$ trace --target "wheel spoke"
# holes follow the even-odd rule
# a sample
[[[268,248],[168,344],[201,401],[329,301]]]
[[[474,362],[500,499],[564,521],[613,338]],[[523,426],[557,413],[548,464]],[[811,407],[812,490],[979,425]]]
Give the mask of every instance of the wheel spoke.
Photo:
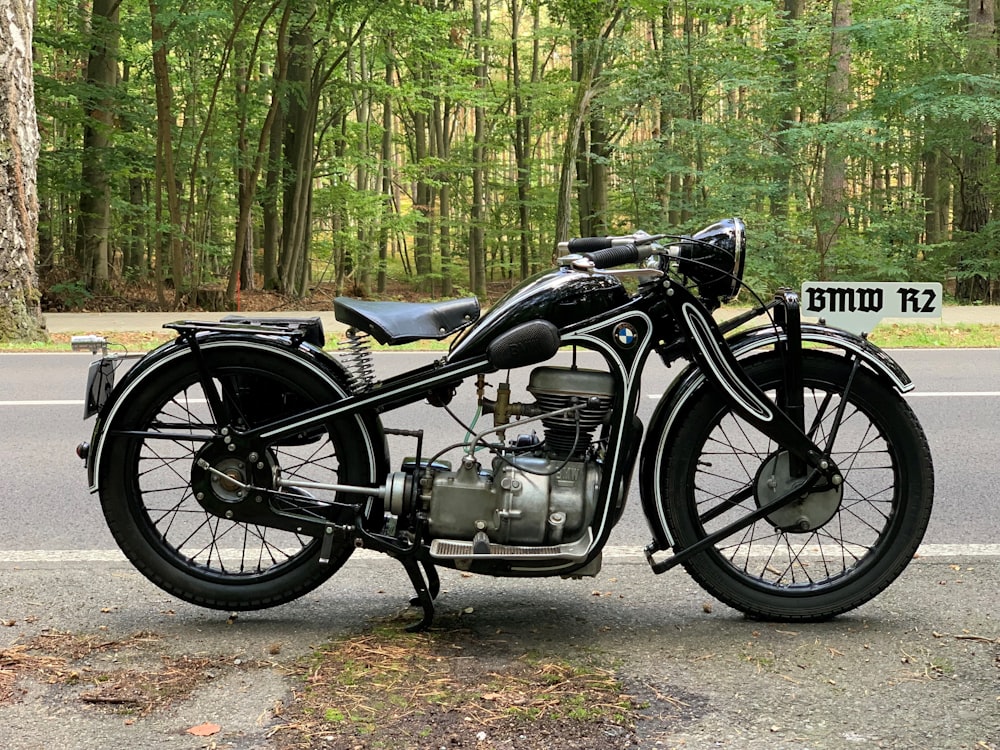
[[[735,493],[727,497],[721,496],[715,496],[710,499],[715,500],[721,500],[707,511],[702,511],[699,517],[699,522],[703,525],[709,523],[725,513],[735,508],[739,508],[745,501],[753,497],[753,486],[748,484],[743,487]]]
[[[800,532],[776,528],[773,518],[793,518],[780,512],[758,520],[715,545],[716,552],[742,577],[771,589],[830,587],[859,564],[879,544],[888,527],[896,501],[897,470],[895,457],[885,435],[876,423],[853,399],[841,407],[842,395],[834,389],[811,383],[804,396],[809,437],[820,446],[836,432],[838,445],[834,456],[844,480],[836,505],[824,514],[819,504],[826,501],[808,498],[801,505],[804,523],[820,525]],[[725,408],[713,423],[707,426],[694,466],[692,507],[696,508],[699,537],[722,527],[721,517],[735,512],[747,514],[756,511],[764,501],[755,501],[756,486],[761,465],[776,453],[768,437]],[[841,419],[835,430],[832,421],[840,413]],[[769,471],[776,471],[779,464],[771,462]],[[818,499],[829,489],[813,493]]]
[[[315,554],[318,543],[313,537],[216,515],[219,505],[204,505],[192,489],[192,471],[196,460],[218,431],[196,371],[192,370],[186,382],[179,380],[171,392],[128,427],[117,439],[130,444],[131,485],[137,511],[149,531],[149,543],[159,548],[160,553],[201,576],[222,580],[237,578],[248,580],[279,575],[281,570]],[[317,403],[295,389],[295,385],[259,368],[247,371],[224,365],[217,368],[213,383],[233,422],[252,427],[255,413],[274,415],[277,406],[265,404],[261,413],[261,394],[286,394],[304,404]],[[269,447],[266,462],[282,478],[325,483],[340,482],[339,448],[328,431],[320,430],[301,441]],[[331,500],[304,492],[271,496],[274,503],[285,510],[324,519]],[[240,500],[232,493],[232,502]]]

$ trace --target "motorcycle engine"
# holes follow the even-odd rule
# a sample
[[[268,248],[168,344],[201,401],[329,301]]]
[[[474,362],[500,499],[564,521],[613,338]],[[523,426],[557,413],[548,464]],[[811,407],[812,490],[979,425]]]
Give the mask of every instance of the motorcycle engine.
[[[475,539],[508,545],[554,545],[576,541],[593,521],[601,478],[599,443],[595,444],[595,432],[608,419],[614,394],[614,380],[608,372],[558,367],[540,367],[531,372],[528,389],[536,401],[532,404],[513,404],[513,413],[540,417],[544,430],[544,437],[522,436],[495,454],[488,466],[484,466],[472,455],[465,456],[456,471],[434,470],[425,477],[419,498],[432,538]],[[559,411],[572,406],[582,407],[565,413]]]

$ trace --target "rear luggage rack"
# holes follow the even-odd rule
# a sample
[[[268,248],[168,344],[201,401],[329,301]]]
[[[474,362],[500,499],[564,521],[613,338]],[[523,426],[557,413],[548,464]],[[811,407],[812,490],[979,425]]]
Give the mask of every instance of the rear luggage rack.
[[[197,331],[243,333],[284,336],[295,338],[323,349],[326,342],[321,317],[299,318],[254,317],[230,315],[217,322],[184,320],[166,324],[164,327],[179,331]]]

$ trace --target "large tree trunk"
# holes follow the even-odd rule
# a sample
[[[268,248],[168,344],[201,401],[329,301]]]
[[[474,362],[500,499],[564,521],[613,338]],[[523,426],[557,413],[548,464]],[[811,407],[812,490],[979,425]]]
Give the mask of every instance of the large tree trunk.
[[[921,186],[924,211],[924,221],[923,244],[932,245],[942,242],[945,237],[946,228],[941,221],[941,208],[942,194],[946,192],[943,187],[940,171],[941,158],[935,150],[929,150],[922,155],[922,181]]]
[[[38,340],[47,338],[40,309],[35,267],[38,217],[37,187],[36,183],[39,136],[35,111],[32,71],[32,47],[33,25],[31,3],[26,0],[0,0],[0,91],[4,92],[3,104],[0,108],[0,340]]]
[[[283,293],[297,297],[305,295],[310,277],[310,254],[315,130],[319,92],[313,87],[314,69],[313,40],[310,14],[305,22],[291,36],[288,75],[290,93],[285,131],[285,166],[289,173],[284,192],[280,273]]]
[[[154,76],[157,119],[157,205],[161,205],[160,197],[162,189],[166,188],[169,227],[166,231],[169,250],[170,269],[175,292],[173,305],[178,306],[187,289],[187,255],[181,235],[182,223],[180,200],[177,175],[175,171],[172,131],[175,121],[172,104],[173,91],[170,80],[166,32],[157,1],[150,0],[152,55]],[[165,304],[165,295],[163,286],[165,267],[162,239],[157,245],[157,288],[160,305]]]
[[[969,137],[962,158],[961,182],[960,186],[961,208],[958,224],[960,230],[967,232],[978,232],[988,223],[990,216],[989,194],[985,183],[990,161],[993,154],[993,128],[984,121],[974,120],[969,123]],[[970,49],[970,73],[987,74],[995,68],[994,57],[990,55],[992,45],[991,40],[995,30],[995,0],[968,0]]]
[[[281,220],[278,206],[282,177],[282,147],[284,124],[284,116],[281,107],[276,107],[273,124],[269,134],[268,157],[264,196],[262,200],[263,206],[263,286],[265,290],[278,290],[280,286],[280,277],[278,267],[278,260],[280,252]],[[275,90],[272,95],[276,100],[279,94]]]
[[[531,172],[530,153],[531,101],[524,95],[520,67],[520,32],[519,28],[523,7],[518,0],[511,0],[511,71],[515,125],[513,144],[515,156],[518,205],[518,235],[520,270],[520,278],[525,278],[530,274],[533,263],[531,238],[530,181]],[[532,71],[537,75],[538,63],[538,46],[536,25],[533,44]],[[535,83],[533,74],[531,83]],[[537,23],[537,12],[534,17]]]
[[[256,175],[252,167],[255,154],[250,152],[248,134],[248,116],[249,62],[247,58],[246,44],[239,36],[234,43],[234,59],[235,105],[238,116],[236,141],[237,159],[235,173],[238,213],[236,224],[236,240],[234,246],[234,263],[239,263],[239,269],[235,276],[240,290],[251,290],[254,284],[253,261],[253,208],[256,189]],[[238,2],[234,1],[233,6],[234,17],[239,14]]]
[[[780,114],[775,135],[777,155],[774,171],[775,184],[771,205],[771,215],[780,220],[787,219],[793,161],[794,155],[788,139],[796,118],[796,109],[791,96]],[[781,83],[783,90],[791,94],[797,88],[797,75],[796,52],[792,46],[793,34],[786,31],[784,36],[775,47],[781,73]],[[795,25],[802,18],[804,0],[784,0],[784,24]]]
[[[978,233],[990,220],[990,193],[986,185],[993,152],[993,127],[988,123],[977,118],[968,123],[969,134],[961,159],[957,228],[964,233]],[[970,48],[967,65],[969,73],[984,75],[996,70],[996,49],[993,37],[996,29],[994,0],[968,0],[968,29]],[[978,273],[959,280],[955,295],[964,300],[980,300],[990,297],[990,279]],[[972,259],[974,265],[978,265],[978,259]]]
[[[82,280],[88,288],[95,289],[106,285],[109,279],[109,248],[111,184],[107,159],[111,146],[111,136],[114,126],[114,92],[118,79],[117,55],[119,31],[119,0],[94,0],[90,28],[90,48],[86,76],[85,118],[83,127],[82,172],[82,188],[79,201],[76,256]]]
[[[820,199],[815,215],[816,237],[816,248],[818,259],[818,280],[826,280],[830,274],[829,261],[839,231],[847,218],[846,205],[846,156],[837,138],[830,138],[825,148]],[[852,22],[852,0],[834,0],[833,7],[829,73],[827,79],[827,110],[823,119],[829,123],[842,122],[849,112],[851,45],[848,30]]]
[[[384,293],[386,289],[388,256],[390,239],[389,232],[389,224],[394,205],[393,196],[393,137],[394,133],[393,122],[392,99],[390,93],[394,82],[392,57],[394,53],[392,33],[388,33],[385,40],[386,58],[384,74],[385,88],[382,116],[382,135],[380,147],[381,175],[381,191],[383,202],[383,210],[379,232],[378,262],[376,287],[379,294]],[[338,294],[340,288],[338,283]]]
[[[593,236],[603,236],[608,234],[608,165],[613,154],[607,130],[607,123],[601,113],[593,111],[590,118],[590,139],[588,157],[588,170],[587,175],[589,194],[589,200],[588,235]]]
[[[485,143],[485,111],[482,105],[476,105],[474,116],[473,181],[473,196],[471,210],[471,223],[469,252],[471,284],[473,292],[481,298],[485,298],[486,290],[484,222],[485,218],[484,171]],[[486,66],[482,41],[482,14],[480,0],[473,0],[473,32],[475,39],[475,47],[477,86],[484,87],[486,78]]]
[[[430,153],[430,140],[428,136],[428,116],[422,112],[415,112],[414,117],[414,163],[419,169],[415,190],[414,209],[419,216],[414,231],[414,260],[415,272],[421,285],[426,284],[432,269],[432,240],[433,224],[432,220],[434,195],[427,172]]]

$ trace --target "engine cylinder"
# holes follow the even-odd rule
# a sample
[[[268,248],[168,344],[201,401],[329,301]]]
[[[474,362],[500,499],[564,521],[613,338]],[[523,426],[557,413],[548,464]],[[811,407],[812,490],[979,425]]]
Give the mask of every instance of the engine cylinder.
[[[614,379],[609,373],[597,370],[548,366],[537,368],[532,371],[527,389],[534,397],[538,406],[544,411],[553,411],[570,406],[580,401],[595,402],[580,410],[544,418],[542,422],[545,428],[545,445],[551,455],[562,456],[580,455],[590,444],[594,430],[602,424],[610,410],[614,393]]]

